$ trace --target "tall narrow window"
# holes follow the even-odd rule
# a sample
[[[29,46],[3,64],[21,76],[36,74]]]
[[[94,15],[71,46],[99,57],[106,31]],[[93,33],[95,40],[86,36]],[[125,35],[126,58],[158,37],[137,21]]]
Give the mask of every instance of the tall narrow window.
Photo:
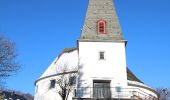
[[[69,79],[69,83],[71,86],[76,84],[76,76],[71,76]]]
[[[98,23],[98,34],[106,34],[106,21],[102,20],[99,20]]]
[[[100,60],[104,60],[105,58],[105,53],[103,52],[99,52],[99,58]]]
[[[50,88],[55,88],[55,85],[56,81],[55,80],[51,80],[50,83]]]

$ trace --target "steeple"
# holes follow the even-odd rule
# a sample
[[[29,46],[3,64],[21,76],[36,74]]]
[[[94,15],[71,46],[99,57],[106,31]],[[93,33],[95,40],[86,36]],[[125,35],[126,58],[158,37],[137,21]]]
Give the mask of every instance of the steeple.
[[[121,29],[116,12],[113,0],[89,0],[89,4],[88,7],[84,24],[81,35],[80,40],[90,40],[94,41],[107,40],[123,40],[122,32]]]

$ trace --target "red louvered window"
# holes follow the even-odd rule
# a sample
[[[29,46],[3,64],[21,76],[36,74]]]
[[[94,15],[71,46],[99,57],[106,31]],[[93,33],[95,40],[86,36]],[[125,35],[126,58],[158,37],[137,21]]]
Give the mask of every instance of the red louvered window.
[[[102,20],[99,20],[98,23],[98,34],[106,34],[106,21]]]

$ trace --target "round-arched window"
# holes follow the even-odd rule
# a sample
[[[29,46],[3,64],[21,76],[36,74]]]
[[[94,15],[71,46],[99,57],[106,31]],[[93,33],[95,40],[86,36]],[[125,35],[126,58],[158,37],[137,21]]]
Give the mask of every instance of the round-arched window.
[[[99,20],[98,23],[98,34],[106,34],[106,21],[104,20]]]

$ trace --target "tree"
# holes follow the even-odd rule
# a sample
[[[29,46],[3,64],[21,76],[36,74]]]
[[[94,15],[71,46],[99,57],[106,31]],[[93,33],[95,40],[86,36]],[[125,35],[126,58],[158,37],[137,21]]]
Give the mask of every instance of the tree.
[[[0,100],[4,100],[4,96],[0,94]]]
[[[0,100],[34,100],[34,98],[31,94],[27,93],[24,93],[20,91],[6,89],[4,90],[0,90]],[[10,98],[12,99],[9,99]]]
[[[63,70],[62,73],[62,74],[57,81],[58,84],[60,88],[59,93],[60,97],[61,95],[62,100],[67,100],[70,93],[74,88],[74,86],[76,83],[77,71],[71,71],[67,72],[68,70],[67,66],[69,65],[65,65]]]
[[[8,39],[2,36],[0,36],[0,85],[2,85],[2,80],[4,80],[4,78],[14,75],[20,68],[20,67],[19,63],[16,62],[16,58],[17,56],[15,48],[15,44]]]
[[[170,90],[166,88],[158,88],[157,91],[160,97],[159,96],[159,100],[169,100],[170,98]]]

